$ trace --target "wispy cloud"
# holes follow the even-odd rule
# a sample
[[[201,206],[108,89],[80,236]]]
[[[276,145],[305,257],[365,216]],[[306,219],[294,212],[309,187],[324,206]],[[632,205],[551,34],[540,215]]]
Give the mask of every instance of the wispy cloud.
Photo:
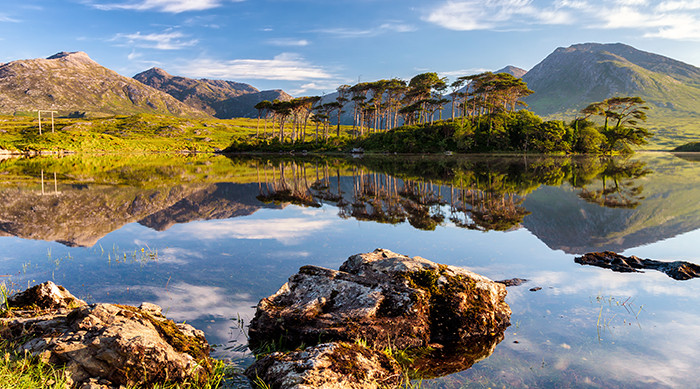
[[[355,38],[374,37],[382,34],[391,32],[400,33],[405,33],[417,30],[414,26],[398,22],[386,22],[377,27],[364,29],[344,28],[337,28],[321,29],[313,31],[315,32],[332,35],[343,38]]]
[[[162,50],[176,50],[196,45],[199,41],[195,39],[182,39],[187,37],[183,33],[175,31],[165,31],[167,32],[157,33],[143,34],[139,32],[129,34],[121,33],[116,34],[110,41],[118,42],[118,44],[123,45]]]
[[[461,31],[480,30],[504,30],[533,29],[539,26],[555,24],[570,25],[574,24],[585,27],[600,29],[628,29],[640,31],[642,36],[681,40],[700,40],[700,2],[688,0],[661,1],[645,0],[604,0],[600,1],[580,0],[549,0],[548,2],[535,4],[534,0],[449,0],[426,14],[424,20],[448,29]]]
[[[199,77],[231,79],[254,79],[300,81],[306,80],[329,79],[333,77],[330,73],[321,67],[310,63],[301,56],[290,53],[283,53],[271,59],[240,59],[230,60],[198,59],[192,60],[180,66],[176,66],[176,70],[181,74]]]
[[[277,38],[275,39],[270,39],[265,42],[271,45],[277,46],[294,47],[300,47],[307,46],[311,43],[309,41],[304,39],[286,38]]]
[[[199,11],[221,7],[226,2],[240,2],[245,0],[140,0],[136,1],[132,0],[131,1],[111,2],[105,2],[89,1],[89,4],[95,8],[108,11],[113,10],[127,10],[146,11],[151,10],[170,13],[179,13],[191,11]]]
[[[20,20],[12,18],[6,15],[2,14],[0,14],[0,22],[6,22],[15,23],[19,23],[20,21]]]

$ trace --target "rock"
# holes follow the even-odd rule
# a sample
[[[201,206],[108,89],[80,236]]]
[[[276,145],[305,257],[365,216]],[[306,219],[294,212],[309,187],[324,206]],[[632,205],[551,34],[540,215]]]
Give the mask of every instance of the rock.
[[[666,262],[648,259],[642,259],[635,256],[626,257],[610,251],[602,252],[588,253],[580,257],[576,257],[574,261],[580,264],[594,266],[611,269],[616,272],[640,272],[645,269],[650,269],[660,271],[677,280],[685,280],[700,277],[700,265],[683,261]]]
[[[484,277],[457,267],[440,265],[420,257],[411,258],[378,248],[372,253],[353,255],[337,271],[314,266],[304,266],[275,294],[261,301],[249,328],[250,344],[253,349],[268,339],[285,339],[290,347],[332,340],[352,341],[363,338],[372,347],[395,347],[401,349],[427,346],[434,343],[455,345],[466,342],[471,337],[503,331],[509,324],[510,309],[504,301],[506,293],[505,287]]]
[[[252,381],[261,380],[271,388],[324,389],[355,389],[389,388],[398,386],[401,382],[402,374],[400,366],[392,359],[382,352],[371,350],[360,345],[341,342],[320,344],[297,351],[287,353],[275,352],[259,359],[244,372]]]
[[[56,366],[64,366],[69,383],[75,387],[96,388],[116,387],[120,385],[149,387],[157,383],[192,381],[206,378],[211,371],[210,350],[202,332],[184,324],[176,324],[160,315],[160,307],[150,304],[142,304],[146,309],[122,305],[104,304],[87,305],[74,297],[63,288],[52,283],[44,283],[19,294],[20,300],[28,307],[58,306],[56,301],[70,304],[79,301],[81,306],[70,310],[61,307],[42,311],[38,317],[35,311],[12,311],[13,317],[0,320],[4,338],[16,342],[20,351],[25,350]],[[60,300],[52,300],[58,290],[62,292]],[[35,301],[28,300],[30,295],[35,296]]]
[[[511,278],[513,279],[500,280],[494,282],[500,283],[506,286],[507,287],[518,286],[529,281],[530,280],[519,278]]]
[[[18,293],[8,298],[9,306],[16,309],[26,309],[33,308],[45,310],[56,309],[71,309],[86,305],[85,301],[78,299],[71,294],[63,286],[58,286],[50,280],[41,284],[32,287],[24,291]]]
[[[504,285],[457,267],[441,265],[420,257],[412,258],[378,248],[375,252],[351,256],[338,271],[314,266],[305,266],[273,295],[260,301],[249,329],[249,345],[253,351],[264,345],[274,343],[283,348],[292,349],[303,344],[308,345],[330,342],[352,342],[360,340],[373,350],[396,349],[419,355],[420,367],[430,375],[463,370],[491,353],[496,344],[503,339],[503,333],[509,324],[511,310],[504,300],[507,292]],[[453,363],[440,367],[440,362],[453,357]]]
[[[534,288],[530,288],[529,291],[534,292],[542,290],[542,287],[532,287]]]

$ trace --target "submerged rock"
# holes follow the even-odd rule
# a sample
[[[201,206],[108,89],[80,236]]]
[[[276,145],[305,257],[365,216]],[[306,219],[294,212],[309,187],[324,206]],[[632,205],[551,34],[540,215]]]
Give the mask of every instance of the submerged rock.
[[[401,368],[393,359],[381,352],[372,350],[357,344],[352,344],[341,342],[332,342],[309,347],[302,350],[285,353],[277,352],[265,356],[259,359],[246,370],[245,374],[254,382],[261,380],[271,388],[326,389],[357,389],[388,388],[398,386],[401,381]]]
[[[249,329],[249,345],[253,351],[272,343],[286,349],[328,342],[353,342],[357,340],[374,350],[397,349],[421,356],[416,360],[429,375],[452,373],[468,368],[476,361],[490,354],[508,326],[511,310],[504,300],[507,292],[504,285],[458,267],[441,265],[420,257],[411,258],[381,248],[371,253],[354,255],[342,264],[339,271],[313,266],[305,266],[273,295],[260,301]],[[445,360],[452,360],[448,365],[440,366]]]
[[[151,386],[157,383],[205,379],[210,372],[209,346],[201,332],[188,325],[175,323],[160,314],[160,308],[152,304],[144,304],[143,309],[124,305],[102,304],[88,305],[72,296],[67,290],[50,282],[32,288],[13,297],[10,301],[10,307],[22,300],[27,307],[33,307],[32,311],[13,310],[10,318],[0,319],[3,338],[17,342],[18,348],[39,356],[43,361],[59,366],[64,366],[68,377],[68,382],[76,387],[117,386]],[[56,289],[61,291],[61,298],[55,298]],[[79,301],[77,309],[66,309]],[[29,296],[34,296],[33,303]]]
[[[610,269],[616,272],[640,272],[645,269],[657,270],[666,274],[670,277],[677,280],[686,280],[698,277],[700,276],[700,265],[683,261],[666,262],[648,259],[642,259],[635,256],[626,257],[610,251],[589,253],[574,259],[576,263]]]
[[[506,286],[507,287],[519,286],[529,281],[528,279],[516,278],[510,278],[512,279],[500,280],[494,282],[500,283]]]

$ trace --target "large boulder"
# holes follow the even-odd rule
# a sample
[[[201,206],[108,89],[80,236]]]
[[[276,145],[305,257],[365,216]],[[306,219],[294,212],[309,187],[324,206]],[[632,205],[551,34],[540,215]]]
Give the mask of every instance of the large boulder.
[[[157,383],[206,380],[211,371],[210,350],[203,333],[188,325],[175,323],[161,315],[160,308],[152,304],[144,304],[138,308],[130,306],[107,304],[88,305],[72,296],[67,290],[47,282],[10,300],[10,308],[18,308],[20,300],[33,310],[13,310],[10,318],[0,319],[4,339],[14,340],[20,351],[24,350],[40,357],[43,361],[65,368],[69,383],[77,387],[93,385],[96,381],[105,386],[138,386],[149,387]],[[51,297],[59,289],[62,297],[58,300]],[[57,306],[55,301],[64,301],[68,306]],[[80,306],[71,310],[67,308],[76,303]],[[35,301],[29,300],[29,295],[35,296]]]
[[[381,352],[372,350],[357,344],[339,342],[321,344],[300,350],[287,353],[277,352],[267,355],[259,359],[244,372],[255,383],[263,382],[272,389],[286,388],[309,389],[358,389],[391,388],[399,385],[401,381],[401,368],[392,358]]]
[[[321,352],[334,344],[358,343],[367,346],[363,352],[394,350],[411,360],[411,370],[426,377],[433,377],[460,371],[491,354],[509,324],[511,310],[505,302],[506,290],[504,285],[458,267],[437,264],[421,257],[412,258],[382,249],[373,252],[351,256],[338,271],[315,266],[305,266],[273,295],[261,300],[249,328],[249,344],[254,353],[273,346],[282,349],[293,349],[302,345],[312,346],[322,343]],[[260,379],[273,387],[313,387],[300,385],[296,375],[278,374],[282,371],[300,371],[287,358],[297,360],[299,351],[289,354],[277,353],[262,358],[246,373],[252,380]],[[318,358],[319,349],[311,348],[304,351],[309,359],[307,364],[325,367],[324,357]],[[364,387],[354,383],[344,387]],[[335,374],[328,366],[326,374]],[[383,387],[394,387],[388,383]]]
[[[361,339],[371,347],[379,348],[394,347],[400,349],[430,346],[457,346],[468,343],[471,338],[503,332],[509,324],[510,308],[505,302],[506,290],[504,285],[458,267],[441,265],[419,257],[412,258],[378,248],[375,252],[351,256],[337,271],[314,266],[305,266],[273,295],[260,301],[249,329],[250,345],[253,350],[270,340],[284,340],[284,347],[315,344],[327,341],[353,341]]]

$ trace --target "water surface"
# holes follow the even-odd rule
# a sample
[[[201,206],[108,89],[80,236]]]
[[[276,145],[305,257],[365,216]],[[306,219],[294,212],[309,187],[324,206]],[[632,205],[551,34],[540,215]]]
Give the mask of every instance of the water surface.
[[[507,300],[513,311],[510,326],[492,354],[465,371],[421,382],[427,388],[496,387],[697,387],[694,375],[700,355],[700,285],[697,280],[677,281],[660,272],[622,273],[573,263],[576,256],[586,252],[608,250],[660,260],[684,260],[700,264],[700,162],[670,154],[642,154],[630,159],[510,157],[394,157],[353,159],[231,158],[220,156],[151,155],[18,159],[0,161],[0,276],[16,289],[51,279],[87,301],[138,304],[144,300],[161,305],[168,317],[202,328],[210,342],[218,345],[215,355],[234,359],[243,368],[252,358],[239,347],[246,340],[231,318],[251,319],[258,300],[275,292],[300,266],[311,264],[336,269],[349,255],[381,248],[466,268],[497,280],[517,277],[531,280],[521,286],[509,287]]]

